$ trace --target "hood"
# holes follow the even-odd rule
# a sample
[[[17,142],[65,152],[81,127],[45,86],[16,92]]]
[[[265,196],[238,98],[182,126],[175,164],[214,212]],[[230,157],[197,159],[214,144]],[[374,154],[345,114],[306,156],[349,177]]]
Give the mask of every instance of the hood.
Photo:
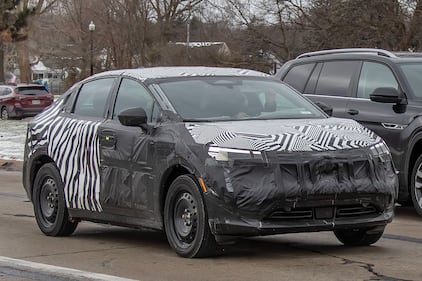
[[[303,151],[327,151],[367,147],[382,141],[382,139],[368,129],[353,120],[334,118],[324,118],[320,119],[253,120],[234,121],[226,122],[209,122],[205,123],[195,122],[185,123],[186,127],[197,144],[209,144],[227,148],[245,149],[256,151],[282,151],[286,152]]]

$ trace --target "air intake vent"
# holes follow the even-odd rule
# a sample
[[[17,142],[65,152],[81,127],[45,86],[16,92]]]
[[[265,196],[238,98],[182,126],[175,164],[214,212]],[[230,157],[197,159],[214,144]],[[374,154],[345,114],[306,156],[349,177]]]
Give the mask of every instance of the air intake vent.
[[[377,213],[377,211],[375,207],[371,206],[366,207],[360,206],[353,206],[351,207],[338,207],[336,213],[338,218],[345,217],[352,217],[363,216]]]
[[[311,219],[313,218],[313,214],[312,209],[303,209],[305,210],[301,210],[283,211],[279,210],[272,213],[269,217],[269,219],[282,220],[288,220],[307,219]]]

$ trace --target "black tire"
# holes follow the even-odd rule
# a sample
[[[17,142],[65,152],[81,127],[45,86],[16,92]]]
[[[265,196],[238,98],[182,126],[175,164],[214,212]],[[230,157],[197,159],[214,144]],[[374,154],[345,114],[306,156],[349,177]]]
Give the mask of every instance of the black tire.
[[[1,119],[4,120],[8,120],[9,118],[9,113],[6,107],[3,107],[1,110]]]
[[[410,193],[413,204],[414,207],[419,215],[422,216],[422,155],[420,155],[417,159],[413,168],[411,178]]]
[[[370,228],[351,229],[339,230],[335,230],[334,233],[338,240],[347,246],[368,246],[377,242],[382,236],[384,232],[385,226],[382,227]]]
[[[41,231],[48,236],[66,236],[72,234],[76,228],[78,223],[69,220],[68,212],[65,203],[63,187],[64,186],[57,168],[53,163],[49,163],[42,166],[36,175],[33,188],[33,196],[32,200],[34,207],[34,211],[37,223]]]
[[[202,193],[194,177],[190,175],[182,175],[174,180],[169,189],[166,197],[164,211],[164,223],[166,235],[170,246],[175,250],[178,255],[189,258],[210,256],[215,254],[217,249],[216,241],[209,228],[207,212]]]

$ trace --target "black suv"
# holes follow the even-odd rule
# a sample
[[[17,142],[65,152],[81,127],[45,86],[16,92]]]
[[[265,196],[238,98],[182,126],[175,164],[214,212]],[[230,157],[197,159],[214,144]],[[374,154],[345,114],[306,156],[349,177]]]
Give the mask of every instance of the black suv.
[[[395,165],[399,173],[400,188],[399,195],[399,202],[404,204],[413,202],[418,213],[422,216],[422,55],[417,53],[392,53],[388,51],[377,49],[340,49],[319,51],[303,54],[283,65],[275,76],[289,84],[315,102],[325,104],[333,108],[333,116],[353,119],[374,131],[385,140],[391,151]]]

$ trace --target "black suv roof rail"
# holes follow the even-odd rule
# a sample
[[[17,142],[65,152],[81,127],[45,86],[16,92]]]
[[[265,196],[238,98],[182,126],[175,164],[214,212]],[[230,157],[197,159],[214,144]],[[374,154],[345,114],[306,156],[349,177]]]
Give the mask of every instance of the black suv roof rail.
[[[421,58],[422,56],[422,52],[394,52],[395,55],[399,57],[406,57]]]
[[[346,48],[342,49],[338,49],[326,50],[312,52],[304,53],[295,58],[298,59],[309,57],[324,55],[336,54],[353,53],[374,53],[378,55],[392,58],[396,58],[397,56],[393,53],[382,49],[370,48]]]

